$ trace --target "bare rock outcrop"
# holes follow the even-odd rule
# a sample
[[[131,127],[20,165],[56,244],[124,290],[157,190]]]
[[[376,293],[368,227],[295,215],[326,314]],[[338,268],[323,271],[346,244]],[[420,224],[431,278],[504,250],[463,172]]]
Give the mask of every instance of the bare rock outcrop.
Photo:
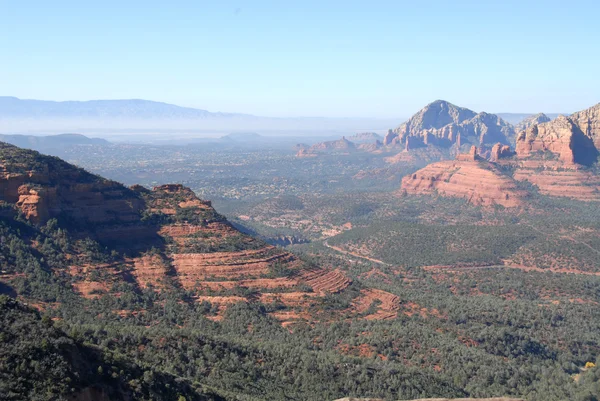
[[[356,144],[360,144],[371,143],[378,141],[380,141],[383,139],[379,134],[372,132],[361,132],[363,133],[358,133],[349,137],[348,136],[348,140]]]
[[[472,145],[468,153],[464,154],[461,154],[463,153],[457,155],[456,160],[461,161],[469,161],[473,162],[478,160],[480,159],[478,155],[477,147],[473,145]]]
[[[518,207],[523,205],[526,194],[518,189],[516,183],[510,178],[497,171],[493,165],[483,161],[461,160],[454,161],[444,161],[431,164],[413,174],[403,177],[401,189],[405,194],[424,195],[431,195],[438,194],[444,196],[463,198],[475,205],[488,206],[500,205],[506,207]],[[467,157],[472,158],[471,153]]]
[[[516,132],[520,132],[526,130],[532,126],[552,121],[551,119],[543,113],[539,113],[534,115],[530,116],[518,123],[515,127]]]
[[[384,146],[402,146],[410,148],[430,145],[448,148],[455,145],[459,147],[464,144],[469,143],[478,147],[489,146],[497,142],[509,145],[515,136],[513,127],[504,121],[496,115],[483,112],[478,114],[468,109],[459,107],[445,101],[438,100],[430,104],[414,115],[407,121],[394,130],[389,130],[384,140]]]
[[[559,160],[568,165],[577,164],[588,165],[597,161],[600,145],[600,104],[586,110],[568,116],[560,116],[552,121],[534,125],[519,133],[516,148],[517,155],[521,158],[539,158],[542,153],[550,153],[556,155]]]
[[[510,147],[511,146],[500,144],[502,143],[496,143],[492,148],[490,152],[489,160],[492,162],[497,162],[501,159],[503,159],[511,157],[515,154]]]
[[[542,194],[550,196],[567,197],[583,201],[600,201],[600,178],[592,172],[581,168],[582,166],[591,165],[598,161],[600,143],[600,104],[568,116],[559,116],[554,120],[533,125],[518,134],[516,148],[517,160],[514,178],[519,181],[528,181],[537,186]]]
[[[296,154],[296,157],[301,158],[310,158],[318,156],[316,153],[312,153],[309,148],[302,148],[298,150]]]
[[[362,143],[358,145],[358,149],[368,152],[376,152],[382,148],[383,146],[382,142],[379,140],[374,141],[376,142],[370,143]]]
[[[532,162],[532,163],[523,163],[520,167],[515,170],[514,179],[518,181],[528,181],[538,187],[540,194],[557,197],[566,197],[582,201],[600,201],[600,177],[588,171],[584,171],[575,169],[552,168],[552,163],[545,164]]]
[[[37,223],[42,223],[51,218],[59,217],[68,221],[73,225],[99,225],[131,223],[137,220],[144,204],[133,191],[116,182],[96,176],[56,158],[42,155],[36,152],[23,150],[4,143],[0,143],[0,150],[3,165],[0,165],[0,200],[14,205],[29,219]]]
[[[600,149],[600,103],[585,110],[572,114],[570,118],[578,127],[582,131],[584,135],[592,140],[596,149]]]
[[[557,155],[560,160],[567,164],[577,164],[576,149],[577,140],[585,141],[584,135],[581,131],[570,118],[564,116],[560,116],[552,122],[533,126],[518,135],[516,149],[517,155],[521,158],[536,156],[536,153],[540,153],[549,152]],[[581,149],[580,151],[592,150],[593,146],[589,149]]]
[[[303,147],[299,149],[296,155],[298,157],[313,157],[321,153],[338,152],[347,152],[354,151],[357,147],[354,142],[350,141],[344,136],[340,140],[320,142],[313,145],[308,148]]]

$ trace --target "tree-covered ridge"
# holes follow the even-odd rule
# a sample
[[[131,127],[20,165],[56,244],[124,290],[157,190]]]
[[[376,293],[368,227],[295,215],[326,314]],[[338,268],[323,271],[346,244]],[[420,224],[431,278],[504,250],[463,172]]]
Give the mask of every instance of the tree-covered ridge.
[[[555,284],[569,298],[578,293],[585,302],[596,298],[595,280],[578,280],[561,276],[562,283],[541,275],[526,282],[522,276],[499,275],[488,283],[479,275],[460,277],[452,291],[427,273],[407,271],[391,284],[368,278],[362,285],[378,287],[399,295],[404,312],[396,319],[385,322],[340,321],[352,303],[352,288],[314,304],[316,310],[329,311],[331,320],[315,326],[298,325],[292,334],[269,315],[275,305],[241,304],[227,310],[220,324],[205,319],[213,314],[210,303],[197,304],[187,291],[175,288],[159,293],[124,282],[115,288],[121,295],[106,294],[92,299],[81,298],[68,289],[69,278],[52,267],[61,265],[51,255],[59,252],[67,234],[52,224],[37,228],[23,221],[4,226],[2,255],[11,257],[16,266],[27,266],[27,275],[12,278],[10,290],[30,298],[46,301],[46,313],[59,319],[60,325],[79,339],[119,354],[139,366],[161,366],[168,374],[215,389],[225,398],[318,400],[336,398],[349,394],[359,396],[370,395],[392,399],[428,396],[470,396],[518,395],[530,400],[591,400],[597,385],[596,369],[578,373],[584,365],[597,358],[600,328],[587,304],[536,305]],[[23,241],[28,230],[36,230],[43,258]],[[103,248],[95,245],[92,258],[111,258]],[[472,287],[488,296],[473,303]],[[503,301],[507,294],[517,297],[518,301]],[[389,277],[394,277],[385,267],[376,266]],[[353,353],[353,349],[369,350],[367,354]],[[411,312],[412,303],[418,304],[417,313]],[[570,377],[580,374],[578,383]],[[424,306],[429,312],[418,312]],[[319,257],[323,262],[335,263]]]
[[[50,182],[58,180],[65,180],[77,176],[78,182],[83,183],[98,181],[108,181],[101,177],[90,173],[83,169],[66,162],[57,157],[44,155],[36,151],[17,147],[4,142],[0,142],[0,172],[4,178],[8,175],[21,175],[26,174],[32,176],[43,174]]]
[[[220,400],[220,397],[206,393],[200,388],[195,388],[188,382],[164,373],[157,367],[140,367],[118,353],[104,348],[91,345],[75,339],[56,327],[48,315],[41,318],[37,312],[6,296],[0,296],[0,337],[2,345],[0,349],[0,398],[4,400],[77,400],[90,398],[95,400],[118,399],[159,400]]]

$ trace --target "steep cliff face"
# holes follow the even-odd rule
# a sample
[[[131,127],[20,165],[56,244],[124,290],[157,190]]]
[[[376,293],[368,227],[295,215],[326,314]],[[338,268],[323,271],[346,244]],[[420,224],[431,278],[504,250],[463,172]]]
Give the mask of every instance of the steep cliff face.
[[[437,101],[428,105],[396,129],[390,130],[384,139],[384,146],[402,146],[412,148],[420,146],[431,145],[449,148],[455,144],[459,147],[468,143],[479,147],[487,145],[491,147],[494,143],[498,142],[509,145],[514,139],[514,130],[511,125],[505,122],[496,115],[483,112],[478,114],[470,110],[456,106],[444,101]]]
[[[542,194],[560,197],[567,197],[583,201],[600,201],[600,178],[591,171],[586,171],[581,167],[592,165],[597,162],[599,154],[598,150],[600,143],[600,104],[583,111],[575,113],[569,116],[559,116],[554,120],[532,125],[518,134],[516,150],[517,160],[514,178],[520,181],[528,181],[537,186]]]
[[[51,218],[59,218],[75,226],[121,224],[135,221],[143,207],[143,201],[132,191],[118,183],[96,176],[56,158],[42,155],[36,152],[25,150],[0,142],[0,201],[16,205],[26,217],[37,223],[43,222]]]
[[[481,159],[478,155],[477,148],[477,147],[473,145],[470,149],[468,153],[460,154],[457,155],[456,160],[461,161],[469,161],[473,162]]]
[[[517,139],[516,153],[520,158],[537,157],[536,153],[540,153],[549,152],[557,155],[560,160],[567,164],[589,164],[594,162],[598,152],[595,147],[591,138],[585,135],[575,121],[569,117],[561,116],[551,122],[535,125],[520,133]]]
[[[511,146],[500,144],[502,143],[496,143],[492,148],[490,152],[489,159],[492,162],[497,162],[501,159],[503,159],[511,157],[515,154],[510,147]]]
[[[583,132],[585,136],[591,139],[596,149],[600,149],[600,103],[585,110],[572,114],[570,118],[579,128]]]
[[[112,264],[72,266],[69,271],[75,289],[84,296],[91,298],[110,292],[111,285],[106,285],[106,280],[98,282],[95,278],[98,271],[110,272],[111,281],[118,282],[123,279],[118,269],[128,271],[129,280],[134,282],[141,288],[164,292],[180,287],[192,294],[199,303],[208,302],[216,308],[217,312],[211,319],[219,321],[227,308],[235,303],[252,301],[243,293],[251,293],[252,297],[266,303],[278,302],[286,306],[271,314],[285,325],[308,318],[307,310],[314,299],[346,288],[351,282],[342,272],[308,266],[294,255],[240,232],[213,209],[210,202],[199,199],[190,189],[180,185],[163,185],[149,190],[139,187],[134,187],[144,202],[143,221],[156,229],[158,240],[153,250],[147,245],[148,251]]]
[[[599,154],[600,142],[600,104],[569,116],[560,116],[552,121],[534,125],[519,133],[517,140],[516,153],[521,158],[540,158],[540,154],[546,152],[554,154],[565,164],[577,164],[588,165],[596,162]]]
[[[405,138],[409,136],[418,137],[425,137],[428,133],[439,133],[439,136],[450,136],[452,133],[448,130],[443,130],[444,127],[454,124],[458,124],[464,121],[469,120],[476,116],[476,113],[468,109],[456,106],[448,102],[441,100],[437,100],[426,106],[414,115],[407,121],[394,130],[388,133],[384,141],[384,145],[390,145],[397,136],[400,142],[404,142]]]
[[[491,145],[498,142],[507,145],[513,142],[515,138],[514,128],[496,115],[482,112],[469,121],[463,122],[460,126],[461,138],[473,138],[480,145]]]

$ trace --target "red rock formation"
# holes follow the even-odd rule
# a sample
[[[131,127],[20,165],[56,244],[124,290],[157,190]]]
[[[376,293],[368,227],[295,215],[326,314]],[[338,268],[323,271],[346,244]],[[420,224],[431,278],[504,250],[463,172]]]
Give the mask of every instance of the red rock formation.
[[[137,220],[143,207],[143,202],[132,191],[118,183],[98,177],[58,159],[40,155],[36,152],[23,150],[0,142],[0,151],[23,160],[23,164],[13,162],[0,167],[0,200],[14,204],[28,218],[37,223],[43,222],[50,218],[61,216],[70,220],[74,224],[91,224],[128,223]]]
[[[456,158],[456,160],[461,161],[471,161],[473,162],[478,160],[479,159],[476,146],[472,145],[468,154],[458,154]]]
[[[575,156],[573,152],[574,142],[574,138],[580,130],[576,126],[568,117],[560,116],[552,122],[533,126],[525,131],[521,132],[517,138],[516,150],[518,157],[522,158],[530,156],[536,152],[549,152],[557,154],[561,161],[570,164],[575,164]]]
[[[383,146],[382,142],[378,140],[374,141],[376,142],[370,143],[363,143],[359,144],[357,148],[364,151],[369,152],[376,152],[382,148]]]
[[[502,143],[496,143],[492,148],[490,153],[489,160],[492,162],[497,162],[501,159],[507,158],[513,156],[514,152],[511,150],[510,146],[501,144]]]
[[[351,281],[348,277],[338,269],[334,270],[317,269],[315,270],[311,270],[303,271],[301,275],[302,279],[315,290],[314,291],[321,294],[338,292],[346,288],[350,285]]]
[[[573,114],[569,118],[576,124],[584,135],[592,140],[596,149],[600,149],[600,103],[590,108]]]
[[[589,165],[596,162],[599,154],[598,150],[600,143],[600,103],[592,108],[567,116],[561,116],[551,121],[534,125],[519,133],[517,140],[516,153],[519,160],[514,176],[516,180],[526,180],[539,187],[541,193],[546,195],[568,197],[584,201],[600,200],[600,179],[590,172],[582,171],[579,165]]]
[[[391,129],[390,128],[384,138],[383,143],[386,146],[390,146],[394,140],[394,139],[398,137],[398,134],[397,134]]]
[[[431,195],[436,194],[444,196],[458,197],[468,199],[472,204],[486,206],[501,205],[505,207],[517,207],[523,205],[525,193],[518,190],[514,181],[498,172],[490,165],[485,165],[480,162],[468,161],[445,161],[431,164],[413,174],[403,178],[401,188],[404,193],[411,194]]]
[[[537,168],[518,167],[514,174],[514,179],[520,181],[528,181],[537,186],[542,194],[550,196],[561,197],[566,197],[582,201],[600,201],[600,177],[589,172],[585,171],[559,169],[561,170],[549,169],[539,171],[540,164]]]
[[[211,302],[220,312],[208,318],[219,321],[228,305],[239,302],[276,302],[280,304],[273,314],[285,326],[310,317],[317,298],[346,289],[352,282],[340,269],[309,266],[292,254],[239,232],[213,209],[210,202],[199,199],[191,189],[178,184],[161,185],[150,190],[140,186],[127,187],[93,175],[57,159],[0,144],[0,203],[12,207],[13,214],[18,211],[36,224],[57,216],[59,228],[68,227],[68,235],[73,245],[66,252],[65,259],[70,264],[57,273],[70,275],[73,291],[87,298],[117,296],[123,284],[136,285],[141,289],[160,292],[184,289],[199,302]],[[87,237],[99,241],[101,246],[118,252],[104,254],[112,261],[105,263],[94,262]],[[128,311],[116,310],[112,313],[124,316]],[[2,275],[1,280],[10,280],[12,276]],[[349,222],[344,228],[352,228]],[[341,148],[347,141],[342,139]]]
[[[302,148],[296,153],[296,157],[301,158],[307,158],[316,157],[319,156],[315,153],[311,153],[309,149]]]
[[[377,307],[375,312],[366,316],[365,320],[388,320],[396,317],[400,308],[400,298],[395,295],[379,289],[365,289],[361,291],[361,295],[354,300],[352,305],[355,312],[361,314],[367,311],[376,300],[380,303]]]
[[[379,135],[373,132],[361,132],[363,133],[358,133],[348,138],[348,140],[356,144],[368,144],[373,143],[378,141],[380,142],[383,138]]]
[[[132,272],[138,283],[141,288],[146,288],[150,285],[159,288],[163,288],[164,280],[167,276],[169,267],[167,262],[158,255],[146,255],[148,256],[139,257],[134,259]]]
[[[519,158],[541,158],[540,154],[545,152],[555,154],[564,164],[591,164],[597,161],[598,153],[600,146],[600,104],[588,109],[569,116],[560,116],[552,121],[532,126],[526,130],[518,133],[516,151]]]
[[[341,139],[333,141],[329,141],[321,142],[315,144],[308,148],[300,147],[296,155],[298,157],[314,157],[321,153],[338,152],[350,152],[356,150],[357,146],[352,142],[347,139],[344,135]]]

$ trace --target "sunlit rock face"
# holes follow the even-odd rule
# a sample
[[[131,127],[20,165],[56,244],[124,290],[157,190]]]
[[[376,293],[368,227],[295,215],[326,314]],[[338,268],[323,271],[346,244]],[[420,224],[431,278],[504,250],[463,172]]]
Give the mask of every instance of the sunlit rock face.
[[[407,121],[393,130],[389,130],[382,143],[386,146],[401,146],[411,148],[430,145],[444,147],[456,146],[460,148],[463,144],[470,144],[479,147],[486,146],[490,147],[497,142],[508,145],[514,140],[515,133],[513,127],[494,114],[482,112],[478,114],[471,110],[456,106],[446,101],[438,100],[426,106]]]
[[[533,125],[518,134],[516,146],[517,155],[521,158],[530,158],[535,157],[537,153],[549,152],[555,154],[562,163],[588,165],[597,161],[600,144],[600,104],[588,109],[575,113],[570,116],[560,116],[554,120],[539,124]]]

